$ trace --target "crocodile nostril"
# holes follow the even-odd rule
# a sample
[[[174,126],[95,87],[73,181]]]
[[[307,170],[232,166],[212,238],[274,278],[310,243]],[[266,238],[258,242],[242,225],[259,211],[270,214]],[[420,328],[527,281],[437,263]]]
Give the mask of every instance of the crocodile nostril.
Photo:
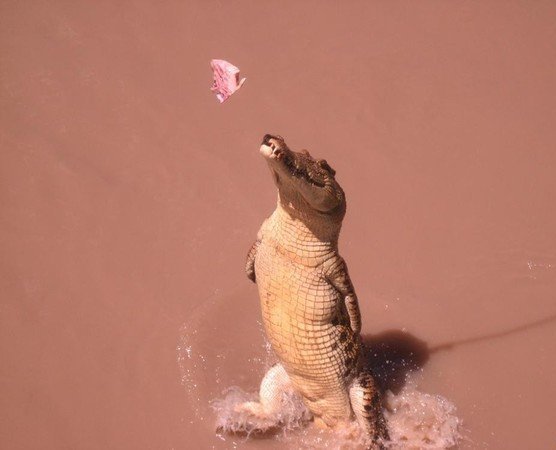
[[[265,134],[263,138],[262,144],[267,145],[269,144],[269,142],[272,137],[270,134]]]

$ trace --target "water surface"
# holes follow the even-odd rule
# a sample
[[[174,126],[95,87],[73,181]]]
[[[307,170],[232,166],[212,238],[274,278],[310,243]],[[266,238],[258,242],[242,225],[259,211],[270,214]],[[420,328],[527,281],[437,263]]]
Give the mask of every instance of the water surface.
[[[461,449],[544,449],[554,447],[556,355],[556,182],[555,5],[551,2],[353,2],[348,5],[330,2],[107,2],[3,2],[0,6],[0,248],[1,447],[11,449],[138,449],[233,448],[235,439],[223,440],[214,433],[214,413],[208,405],[232,385],[253,393],[265,369],[267,353],[260,328],[256,288],[244,277],[244,257],[262,221],[274,208],[275,192],[268,171],[257,150],[263,133],[279,133],[296,149],[305,148],[330,162],[347,194],[348,208],[340,244],[362,305],[364,335],[390,345],[382,351],[411,358],[418,391],[450,400],[463,424]],[[247,80],[241,90],[221,106],[209,90],[211,58],[224,58],[239,66]],[[247,448],[283,448],[283,443],[267,439],[236,443]],[[182,366],[190,344],[196,369],[190,387]],[[407,388],[403,364],[391,384],[399,392]],[[292,434],[291,448],[300,448],[304,436]]]

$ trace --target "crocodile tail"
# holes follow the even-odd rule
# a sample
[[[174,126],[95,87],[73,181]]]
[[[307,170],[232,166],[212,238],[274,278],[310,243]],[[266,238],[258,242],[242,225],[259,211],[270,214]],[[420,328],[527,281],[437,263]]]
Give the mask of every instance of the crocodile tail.
[[[350,400],[353,411],[360,426],[371,442],[369,450],[376,449],[386,449],[386,443],[389,439],[389,435],[386,421],[383,414],[382,396],[371,374],[367,372],[363,372],[355,378],[350,389]]]

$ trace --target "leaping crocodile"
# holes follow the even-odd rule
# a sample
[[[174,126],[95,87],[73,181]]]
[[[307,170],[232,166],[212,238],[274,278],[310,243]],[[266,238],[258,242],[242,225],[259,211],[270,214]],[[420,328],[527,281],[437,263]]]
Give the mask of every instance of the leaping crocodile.
[[[289,149],[282,137],[266,134],[259,151],[267,162],[278,190],[277,207],[271,216],[265,220],[248,254],[246,266],[247,276],[258,285],[263,320],[268,338],[280,362],[268,371],[261,383],[258,402],[248,402],[240,405],[239,409],[263,417],[273,414],[280,405],[281,394],[285,388],[292,388],[300,394],[318,426],[336,429],[353,422],[353,416],[373,446],[381,447],[388,438],[387,426],[383,416],[381,395],[371,374],[363,369],[360,357],[360,342],[361,319],[357,298],[345,262],[338,252],[338,239],[346,208],[345,194],[335,178],[335,172],[325,160],[314,159],[306,150],[296,152]]]

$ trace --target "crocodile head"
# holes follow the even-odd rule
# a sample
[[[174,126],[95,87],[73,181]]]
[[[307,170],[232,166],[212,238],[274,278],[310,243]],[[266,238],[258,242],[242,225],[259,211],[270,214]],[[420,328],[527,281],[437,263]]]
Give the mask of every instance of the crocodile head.
[[[345,213],[345,197],[342,189],[335,179],[335,172],[324,159],[314,159],[307,150],[296,152],[289,148],[282,137],[266,134],[263,139],[260,151],[267,161],[273,175],[275,183],[279,191],[281,202],[306,213],[312,211],[320,215],[324,214],[342,219]]]

